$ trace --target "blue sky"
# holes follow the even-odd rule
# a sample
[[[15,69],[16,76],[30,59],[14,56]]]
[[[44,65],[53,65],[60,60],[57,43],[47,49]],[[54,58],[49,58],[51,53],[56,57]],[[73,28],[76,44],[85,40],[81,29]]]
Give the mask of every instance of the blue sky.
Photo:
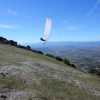
[[[49,17],[52,19],[52,26],[51,33],[49,39],[49,41],[96,41],[100,40],[100,0],[0,0],[0,36],[2,36],[8,39],[9,40],[11,39],[16,41],[19,43],[29,43],[40,42],[40,37],[43,37],[45,28],[46,18]]]

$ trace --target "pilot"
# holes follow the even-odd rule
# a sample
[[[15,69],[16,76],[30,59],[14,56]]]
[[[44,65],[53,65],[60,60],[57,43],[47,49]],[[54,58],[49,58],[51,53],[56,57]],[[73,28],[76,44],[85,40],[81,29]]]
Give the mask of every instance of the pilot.
[[[42,38],[40,38],[41,41],[46,41]]]

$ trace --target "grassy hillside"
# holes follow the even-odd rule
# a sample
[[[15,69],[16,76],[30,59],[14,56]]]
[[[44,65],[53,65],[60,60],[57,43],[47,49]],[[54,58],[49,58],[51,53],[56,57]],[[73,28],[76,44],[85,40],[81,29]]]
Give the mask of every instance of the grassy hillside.
[[[100,78],[96,76],[88,74],[81,72],[76,69],[64,64],[63,62],[60,62],[55,59],[49,57],[41,54],[35,53],[31,51],[26,50],[12,46],[4,44],[0,44],[0,98],[3,98],[3,100],[99,100],[100,96]]]

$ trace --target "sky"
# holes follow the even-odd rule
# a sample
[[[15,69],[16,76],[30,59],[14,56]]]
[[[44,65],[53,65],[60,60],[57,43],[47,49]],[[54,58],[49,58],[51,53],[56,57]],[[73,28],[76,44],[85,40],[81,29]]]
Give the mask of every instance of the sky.
[[[8,40],[12,40],[16,41],[21,44],[22,43],[32,43],[41,42],[40,39],[40,38],[44,36],[45,26],[46,22],[46,18],[49,17],[52,19],[52,27],[50,35],[48,42],[52,41],[56,42],[61,41],[100,41],[100,0],[0,0],[0,36],[1,36],[8,39]]]

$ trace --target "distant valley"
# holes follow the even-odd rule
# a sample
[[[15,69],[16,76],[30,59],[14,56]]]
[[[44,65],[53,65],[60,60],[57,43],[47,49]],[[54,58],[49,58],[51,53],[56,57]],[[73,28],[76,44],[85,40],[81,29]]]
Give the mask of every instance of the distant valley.
[[[42,51],[42,52],[46,54],[46,53],[53,54],[55,56],[60,56],[60,57],[69,59],[71,63],[74,63],[78,69],[80,69],[86,72],[90,72],[93,73],[97,70],[100,70],[100,41],[96,41],[98,42],[48,42],[48,43],[44,45],[41,43],[31,44],[31,48]]]

